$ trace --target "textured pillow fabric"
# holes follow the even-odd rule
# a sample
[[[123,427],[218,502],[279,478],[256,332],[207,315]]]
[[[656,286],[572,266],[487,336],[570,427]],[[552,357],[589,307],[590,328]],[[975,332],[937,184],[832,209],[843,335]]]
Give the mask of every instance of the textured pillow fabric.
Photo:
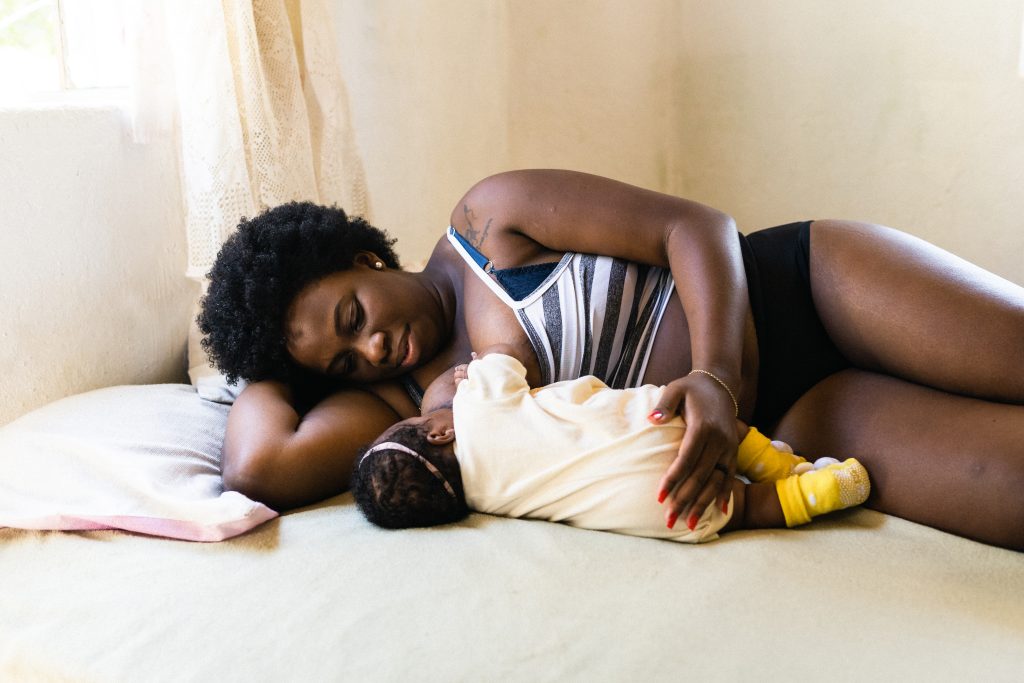
[[[238,493],[223,490],[219,462],[228,407],[200,399],[192,386],[168,384],[112,387],[68,397],[28,413],[0,429],[0,526],[28,529],[78,530],[112,528],[193,541],[216,541],[238,535],[276,516],[277,512]]]

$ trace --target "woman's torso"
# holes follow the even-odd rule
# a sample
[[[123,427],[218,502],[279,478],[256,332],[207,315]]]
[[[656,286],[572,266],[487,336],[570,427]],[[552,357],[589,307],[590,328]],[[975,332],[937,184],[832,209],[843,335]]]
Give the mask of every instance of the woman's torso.
[[[531,349],[539,367],[539,386],[592,374],[613,388],[638,387],[642,382],[654,337],[674,287],[669,269],[644,265],[606,256],[565,252],[559,261],[507,268],[493,268],[491,261],[450,226],[447,232],[448,240],[475,276],[512,312]]]
[[[456,320],[449,342],[436,357],[413,371],[412,377],[422,388],[454,364],[469,361],[470,352],[499,344],[511,345],[527,367],[527,379],[531,386],[542,386],[545,375],[536,351],[514,308],[501,299],[482,278],[478,267],[466,261],[445,235],[435,247],[427,267],[444,270],[457,297]],[[648,384],[662,385],[685,375],[692,369],[689,329],[677,292],[671,287],[650,348],[650,352],[641,378],[635,378],[631,385]],[[487,240],[476,239],[474,246],[500,270],[561,262],[565,254],[549,250],[526,237],[509,231],[492,230],[485,233]],[[742,416],[752,410],[757,377],[757,346],[752,317],[748,315],[743,354],[743,381],[738,393]],[[375,392],[389,403],[403,418],[417,413],[416,407],[402,386],[395,383],[375,386]]]

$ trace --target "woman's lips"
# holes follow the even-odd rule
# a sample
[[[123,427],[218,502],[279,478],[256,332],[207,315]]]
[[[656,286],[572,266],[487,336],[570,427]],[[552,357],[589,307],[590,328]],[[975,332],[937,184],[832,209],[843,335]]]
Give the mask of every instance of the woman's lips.
[[[405,333],[403,337],[403,354],[398,364],[399,367],[406,368],[414,364],[415,360],[414,353],[414,347],[410,328],[407,324]]]

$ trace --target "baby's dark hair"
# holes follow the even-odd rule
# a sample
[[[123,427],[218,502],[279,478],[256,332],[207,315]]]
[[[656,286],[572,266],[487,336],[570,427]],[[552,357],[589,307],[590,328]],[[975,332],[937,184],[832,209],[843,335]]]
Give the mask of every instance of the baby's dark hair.
[[[232,383],[241,378],[250,381],[268,379],[291,380],[303,373],[290,358],[285,347],[284,316],[291,301],[304,287],[328,275],[352,267],[357,251],[371,251],[392,268],[400,267],[393,246],[395,239],[358,217],[348,217],[342,209],[303,202],[293,202],[270,209],[251,219],[242,219],[237,229],[224,243],[208,276],[210,281],[197,322],[204,336],[202,343],[211,360]]]
[[[415,456],[400,450],[387,448],[375,451],[363,458],[372,445],[363,449],[357,456],[351,483],[351,490],[358,506],[366,518],[375,525],[393,529],[434,526],[459,521],[469,514],[460,480],[450,481],[456,495],[449,493],[442,482]],[[435,466],[439,465],[437,458],[432,457],[436,451],[419,428],[413,425],[402,425],[387,433],[387,441],[399,443],[420,454]]]

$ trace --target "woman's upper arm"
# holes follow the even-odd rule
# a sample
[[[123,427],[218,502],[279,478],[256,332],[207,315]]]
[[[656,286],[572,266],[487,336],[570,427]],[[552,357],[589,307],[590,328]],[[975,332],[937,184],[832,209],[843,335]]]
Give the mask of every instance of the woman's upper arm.
[[[704,234],[716,240],[724,234],[735,240],[735,225],[725,213],[699,203],[590,174],[560,170],[524,170],[504,173],[486,178],[472,187],[454,209],[451,218],[452,225],[462,234],[484,240],[494,228],[492,239],[501,239],[501,233],[507,231],[524,235],[545,248],[557,252],[567,251],[602,254],[665,267],[670,265],[667,246],[672,233],[681,229],[699,239]]]
[[[343,390],[330,395],[301,417],[292,406],[288,389],[278,382],[260,382],[249,386],[239,397],[229,415],[222,466],[225,485],[280,511],[315,502],[347,490],[356,452],[400,419],[397,413],[384,401],[372,393],[360,390]]]
[[[538,257],[571,251],[604,255],[670,268],[689,327],[692,366],[709,370],[732,386],[739,386],[749,300],[735,221],[722,212],[698,203],[596,176],[571,171],[529,170],[511,172],[489,177],[471,188],[452,214],[453,226],[460,232],[472,222],[478,249],[495,259],[494,254],[522,264]],[[482,242],[493,240],[490,248]]]

